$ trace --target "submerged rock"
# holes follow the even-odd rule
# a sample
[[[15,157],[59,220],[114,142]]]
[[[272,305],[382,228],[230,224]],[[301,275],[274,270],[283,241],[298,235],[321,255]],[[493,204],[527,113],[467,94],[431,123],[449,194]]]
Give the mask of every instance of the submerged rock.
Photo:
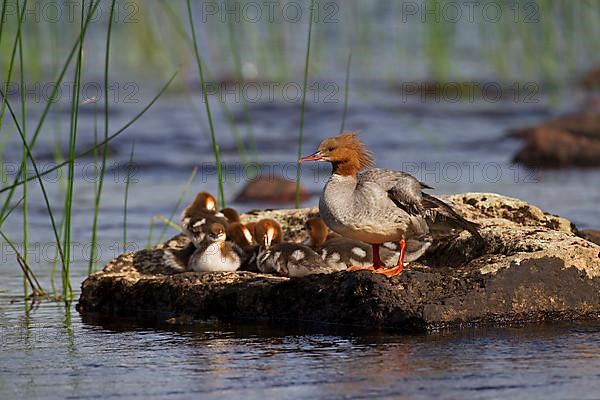
[[[401,275],[391,278],[365,271],[289,278],[247,272],[177,273],[162,265],[162,254],[165,248],[179,248],[187,244],[187,238],[178,236],[155,248],[122,255],[83,281],[78,311],[130,315],[141,314],[165,319],[176,318],[187,320],[216,318],[222,320],[286,321],[292,323],[346,324],[374,328],[391,328],[407,331],[419,331],[471,325],[489,325],[547,320],[562,320],[600,317],[600,246],[576,236],[574,226],[566,219],[548,214],[523,201],[494,194],[463,194],[447,197],[464,216],[480,224],[486,244],[482,247],[465,232],[440,244],[421,261],[410,264]],[[279,220],[286,229],[287,237],[302,241],[304,235],[301,226],[307,215],[315,215],[316,209],[284,210],[244,215],[242,219],[256,219],[265,216]]]
[[[569,114],[559,117],[535,126],[513,130],[510,135],[524,139],[524,145],[515,156],[514,161],[530,167],[555,168],[576,166],[577,167],[589,167],[600,166],[600,111]]]
[[[248,182],[237,196],[234,202],[241,203],[247,203],[249,202],[258,203],[285,204],[294,203],[296,198],[296,183],[278,176],[260,176]],[[311,194],[302,188],[300,190],[300,200],[304,201],[310,198]]]

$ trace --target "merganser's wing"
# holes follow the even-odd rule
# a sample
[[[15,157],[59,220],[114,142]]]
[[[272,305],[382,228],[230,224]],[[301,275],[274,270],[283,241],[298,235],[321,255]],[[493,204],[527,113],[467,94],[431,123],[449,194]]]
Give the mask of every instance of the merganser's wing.
[[[465,219],[453,209],[450,205],[439,199],[421,191],[431,187],[419,181],[411,175],[405,172],[374,168],[366,171],[358,175],[359,185],[363,182],[373,182],[377,184],[387,192],[390,199],[399,207],[411,215],[425,218],[430,228],[434,231],[441,231],[453,229],[463,229],[468,231],[479,240],[483,240],[478,231],[479,225]]]
[[[358,175],[358,185],[363,184],[366,182],[371,182],[375,183],[388,193],[388,195],[393,202],[408,213],[415,216],[423,215],[426,207],[424,207],[422,189],[431,189],[433,188],[419,181],[410,174],[403,172],[377,168],[372,168]]]

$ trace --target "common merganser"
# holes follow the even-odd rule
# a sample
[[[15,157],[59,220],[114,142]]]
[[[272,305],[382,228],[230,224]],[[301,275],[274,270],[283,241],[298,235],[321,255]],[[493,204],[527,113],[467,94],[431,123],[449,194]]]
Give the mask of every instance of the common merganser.
[[[209,227],[213,223],[218,223],[226,227],[229,221],[224,214],[217,211],[216,204],[216,199],[210,194],[206,192],[200,192],[195,197],[194,201],[185,208],[180,217],[180,224],[182,231],[198,249],[204,240]]]
[[[226,230],[227,234],[227,238],[237,245],[244,252],[245,256],[241,266],[239,270],[246,271],[258,272],[256,264],[256,258],[258,254],[259,248],[254,239],[253,235],[245,224],[238,222],[234,222],[229,224]]]
[[[345,237],[371,244],[373,252],[373,266],[364,268],[360,266],[352,267],[348,270],[369,269],[390,277],[401,273],[404,265],[407,240],[426,241],[430,240],[430,231],[460,229],[467,230],[479,240],[483,240],[477,230],[478,225],[463,218],[449,205],[437,198],[421,191],[432,188],[404,172],[377,168],[373,168],[374,158],[354,132],[347,132],[321,141],[316,152],[298,161],[326,161],[332,164],[332,174],[324,188],[319,203],[320,214],[329,228]],[[394,267],[389,268],[380,260],[379,245],[386,242],[400,242],[400,255]]]
[[[200,272],[221,271],[236,271],[240,267],[244,257],[244,253],[238,246],[231,242],[226,242],[226,232],[224,226],[218,223],[212,223],[210,226],[203,244],[194,252],[189,261],[188,268],[194,271]]]
[[[316,252],[304,245],[296,243],[285,243],[281,241],[283,236],[280,224],[276,221],[271,219],[263,219],[256,223],[254,228],[255,232],[254,236],[259,244],[259,250],[257,258],[257,266],[260,272],[267,273],[276,273],[280,275],[291,277],[298,277],[312,274],[329,273],[334,272],[338,270],[327,265]]]

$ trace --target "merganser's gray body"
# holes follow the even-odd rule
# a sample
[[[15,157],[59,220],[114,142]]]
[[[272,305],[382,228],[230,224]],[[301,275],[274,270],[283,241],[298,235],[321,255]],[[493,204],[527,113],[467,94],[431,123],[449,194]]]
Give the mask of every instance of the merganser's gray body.
[[[345,175],[333,174],[325,185],[319,204],[320,214],[329,228],[343,236],[372,244],[403,240],[423,241],[428,238],[431,230],[449,230],[455,228],[466,229],[478,236],[476,225],[460,217],[450,206],[438,199],[421,192],[429,187],[410,175],[400,171],[373,168],[354,175]]]

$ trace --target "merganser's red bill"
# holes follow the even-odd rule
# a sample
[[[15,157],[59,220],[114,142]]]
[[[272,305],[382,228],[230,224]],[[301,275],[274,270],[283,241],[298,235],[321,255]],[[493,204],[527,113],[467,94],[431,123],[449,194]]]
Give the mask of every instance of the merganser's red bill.
[[[323,160],[323,158],[321,152],[318,151],[308,156],[303,157],[298,160],[298,162],[313,161],[319,161]]]

